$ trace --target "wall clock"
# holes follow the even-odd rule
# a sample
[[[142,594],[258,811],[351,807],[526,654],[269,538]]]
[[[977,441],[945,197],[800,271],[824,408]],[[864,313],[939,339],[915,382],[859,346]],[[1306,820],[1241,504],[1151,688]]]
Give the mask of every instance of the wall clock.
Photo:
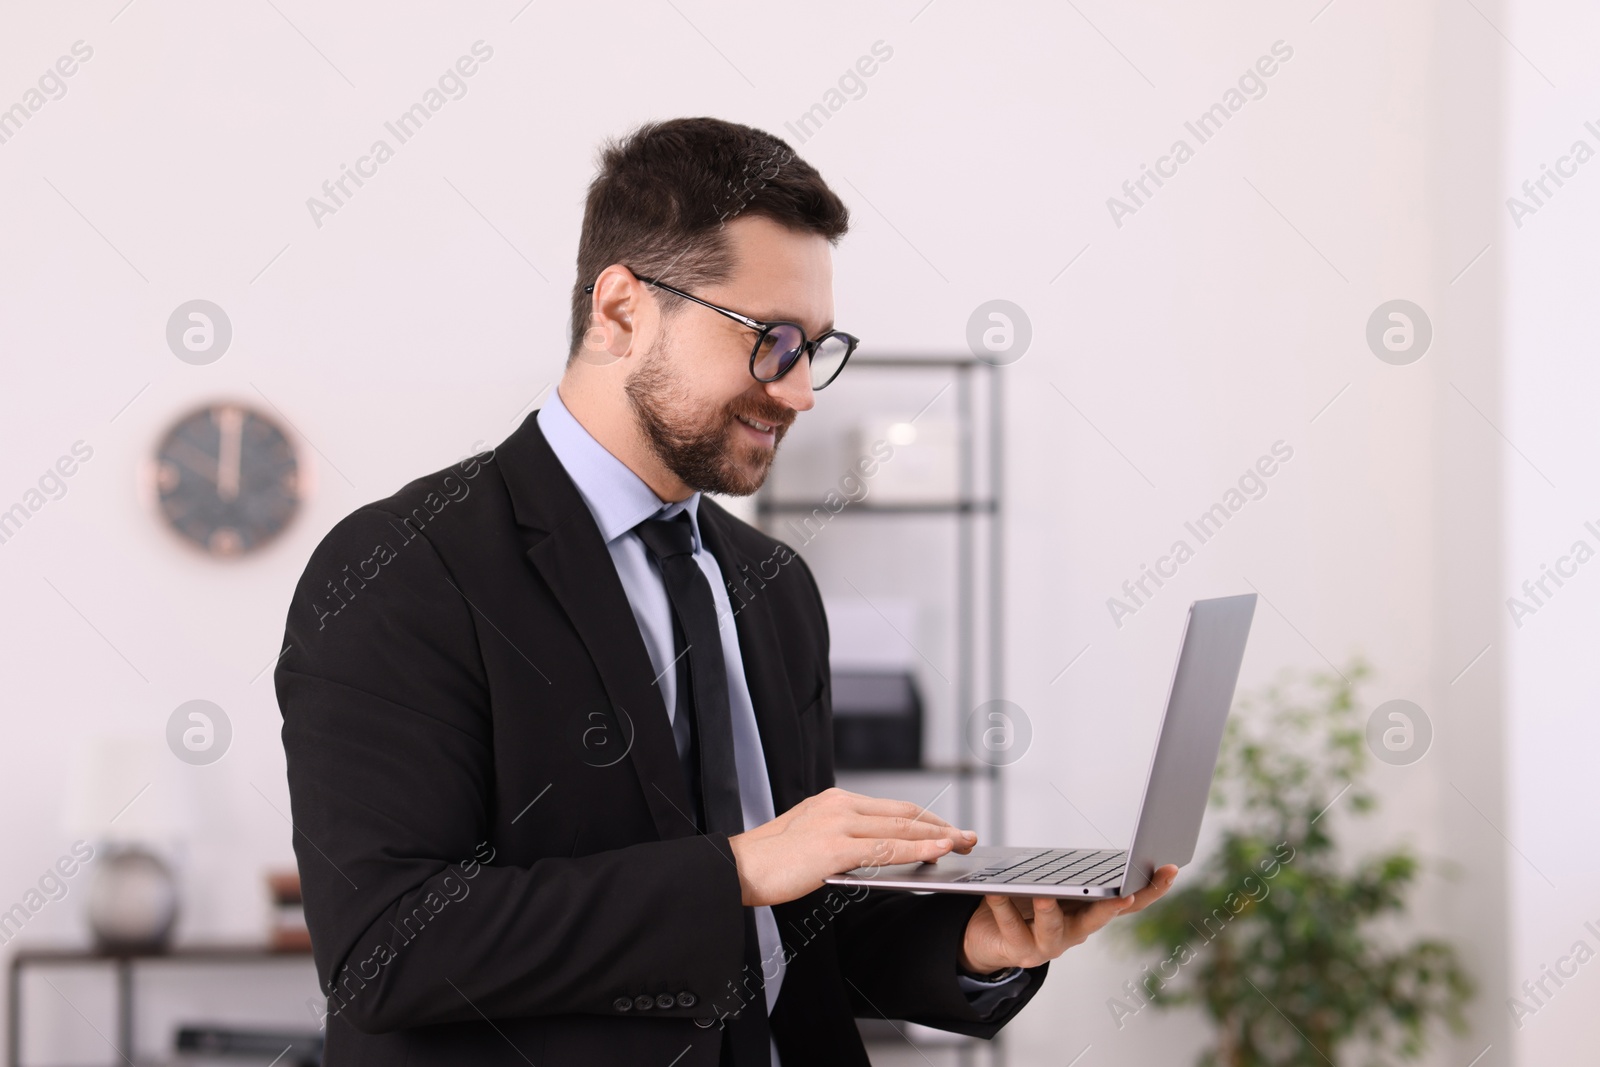
[[[216,557],[236,557],[266,544],[286,527],[296,511],[305,490],[305,476],[290,437],[272,418],[240,404],[214,403],[179,419],[160,441],[155,457],[155,490],[160,516],[180,537]]]

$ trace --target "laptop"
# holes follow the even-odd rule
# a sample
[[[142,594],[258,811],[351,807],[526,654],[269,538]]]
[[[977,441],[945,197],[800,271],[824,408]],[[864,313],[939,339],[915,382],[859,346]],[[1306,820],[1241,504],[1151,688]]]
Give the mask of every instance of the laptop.
[[[833,885],[860,885],[937,892],[1090,899],[1130,895],[1150,883],[1155,870],[1164,864],[1186,865],[1193,857],[1257,599],[1255,593],[1196,601],[1190,607],[1132,841],[1127,850],[977,846],[966,856],[951,852],[936,862],[863,867],[824,880]]]

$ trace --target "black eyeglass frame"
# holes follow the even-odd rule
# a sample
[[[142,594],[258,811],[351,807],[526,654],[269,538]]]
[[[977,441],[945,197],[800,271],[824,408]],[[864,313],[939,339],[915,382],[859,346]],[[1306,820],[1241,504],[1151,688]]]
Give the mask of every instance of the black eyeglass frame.
[[[750,355],[750,375],[759,382],[770,383],[780,379],[799,363],[800,353],[805,353],[809,367],[819,346],[830,337],[839,337],[847,340],[847,347],[838,367],[828,379],[820,384],[812,382],[812,391],[819,391],[837,379],[860,342],[859,338],[843,331],[831,329],[814,340],[807,339],[806,331],[801,324],[790,321],[763,322],[724,307],[719,306],[656,279],[634,273],[634,277],[639,281],[715,311],[758,333]],[[760,353],[762,343],[770,332],[780,326],[791,326],[800,334],[801,344],[794,357],[773,376],[764,379],[756,373],[755,365]],[[592,283],[584,288],[585,294],[592,294],[596,286]]]

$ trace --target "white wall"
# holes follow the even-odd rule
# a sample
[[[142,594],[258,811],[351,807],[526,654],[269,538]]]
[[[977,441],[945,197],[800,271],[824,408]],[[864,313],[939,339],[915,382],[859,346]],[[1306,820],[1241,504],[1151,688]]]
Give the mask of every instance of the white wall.
[[[1575,541],[1599,550],[1600,502],[1596,475],[1594,417],[1600,391],[1593,355],[1594,236],[1600,221],[1600,171],[1590,162],[1560,188],[1547,181],[1537,213],[1516,219],[1504,203],[1492,237],[1507,266],[1504,399],[1505,543],[1498,640],[1507,660],[1508,814],[1504,832],[1515,848],[1507,860],[1512,909],[1510,963],[1498,1007],[1512,1017],[1511,997],[1519,999],[1518,1058],[1528,1063],[1568,1061],[1600,1035],[1600,969],[1587,960],[1600,950],[1600,832],[1594,820],[1594,756],[1600,737],[1594,712],[1600,681],[1594,658],[1600,590],[1592,566],[1581,566],[1561,587],[1548,580],[1536,601],[1519,588],[1559,564],[1570,572]],[[1560,162],[1580,139],[1600,152],[1600,137],[1584,124],[1600,125],[1600,83],[1582,45],[1600,30],[1594,10],[1573,11],[1558,19],[1536,5],[1517,3],[1507,32],[1529,55],[1510,82],[1506,147],[1500,172],[1501,196],[1535,204],[1519,187]],[[1514,597],[1536,612],[1527,614],[1507,602]]]
[[[1010,775],[1011,837],[1034,842],[1092,834],[1050,782],[1112,839],[1128,833],[1183,607],[1194,597],[1258,588],[1263,597],[1242,686],[1363,652],[1379,671],[1368,698],[1416,700],[1435,722],[1435,748],[1414,767],[1377,767],[1385,817],[1339,827],[1365,847],[1408,842],[1431,862],[1410,929],[1453,939],[1483,984],[1470,1037],[1436,1043],[1429,1064],[1513,1063],[1505,990],[1556,956],[1594,893],[1595,868],[1570,850],[1589,746],[1573,743],[1594,680],[1579,672],[1585,577],[1513,636],[1503,598],[1590,518],[1582,406],[1595,384],[1582,364],[1579,273],[1593,224],[1590,167],[1552,209],[1513,234],[1501,200],[1597,113],[1579,87],[1595,28],[1571,6],[1347,3],[961,5],[945,0],[760,8],[703,1],[630,5],[597,22],[576,4],[319,7],[115,1],[87,7],[32,7],[0,14],[0,103],[10,103],[80,38],[95,56],[0,152],[4,226],[0,502],[7,506],[80,438],[95,456],[0,552],[0,627],[9,703],[0,904],[17,899],[73,838],[62,820],[75,753],[94,735],[158,737],[175,705],[202,696],[226,708],[236,732],[226,759],[205,769],[166,762],[147,796],[189,811],[184,938],[250,937],[261,929],[261,869],[292,861],[270,664],[293,580],[320,534],[349,510],[508,432],[559,372],[581,199],[597,141],[646,118],[709,112],[782,134],[879,40],[894,54],[801,150],[852,204],[856,226],[836,257],[838,319],[885,351],[961,353],[969,312],[996,296],[1027,309],[1033,349],[1004,373],[1011,423],[1008,692],[1035,722],[1035,749]],[[305,436],[320,484],[291,533],[257,558],[224,566],[195,557],[163,532],[136,493],[136,473],[171,418],[203,400],[231,396],[278,407]],[[1140,1063],[1190,1060],[1205,1036],[1198,1020],[1142,1014],[1117,1030],[1104,1002],[1137,966],[1098,941],[1069,955],[1010,1034],[1015,1062]],[[1295,456],[1151,604],[1117,629],[1104,602],[1280,439]],[[338,213],[315,227],[304,203],[480,38],[494,59]],[[1279,39],[1294,56],[1147,204],[1116,227],[1105,204]],[[210,367],[180,364],[162,338],[171,309],[198,296],[221,303],[236,327],[232,351]],[[1367,315],[1396,296],[1426,307],[1437,331],[1429,354],[1407,368],[1381,364],[1364,345]],[[1570,1060],[1600,986],[1587,972],[1519,1037],[1529,1062]],[[40,1054],[88,1057],[105,1050],[71,1010],[55,1003]],[[81,888],[30,924],[30,939],[77,936]],[[1506,836],[1561,888],[1535,886]],[[1506,43],[1502,30],[1563,88],[1552,91]],[[1504,432],[1560,489],[1532,475]]]

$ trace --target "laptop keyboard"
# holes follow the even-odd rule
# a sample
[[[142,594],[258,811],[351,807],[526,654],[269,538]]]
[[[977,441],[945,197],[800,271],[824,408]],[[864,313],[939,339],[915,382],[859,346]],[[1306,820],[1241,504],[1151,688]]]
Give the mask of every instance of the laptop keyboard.
[[[984,869],[966,875],[956,881],[967,883],[975,882],[1102,886],[1120,879],[1126,862],[1126,851],[1074,850],[1053,849],[1003,857]]]

